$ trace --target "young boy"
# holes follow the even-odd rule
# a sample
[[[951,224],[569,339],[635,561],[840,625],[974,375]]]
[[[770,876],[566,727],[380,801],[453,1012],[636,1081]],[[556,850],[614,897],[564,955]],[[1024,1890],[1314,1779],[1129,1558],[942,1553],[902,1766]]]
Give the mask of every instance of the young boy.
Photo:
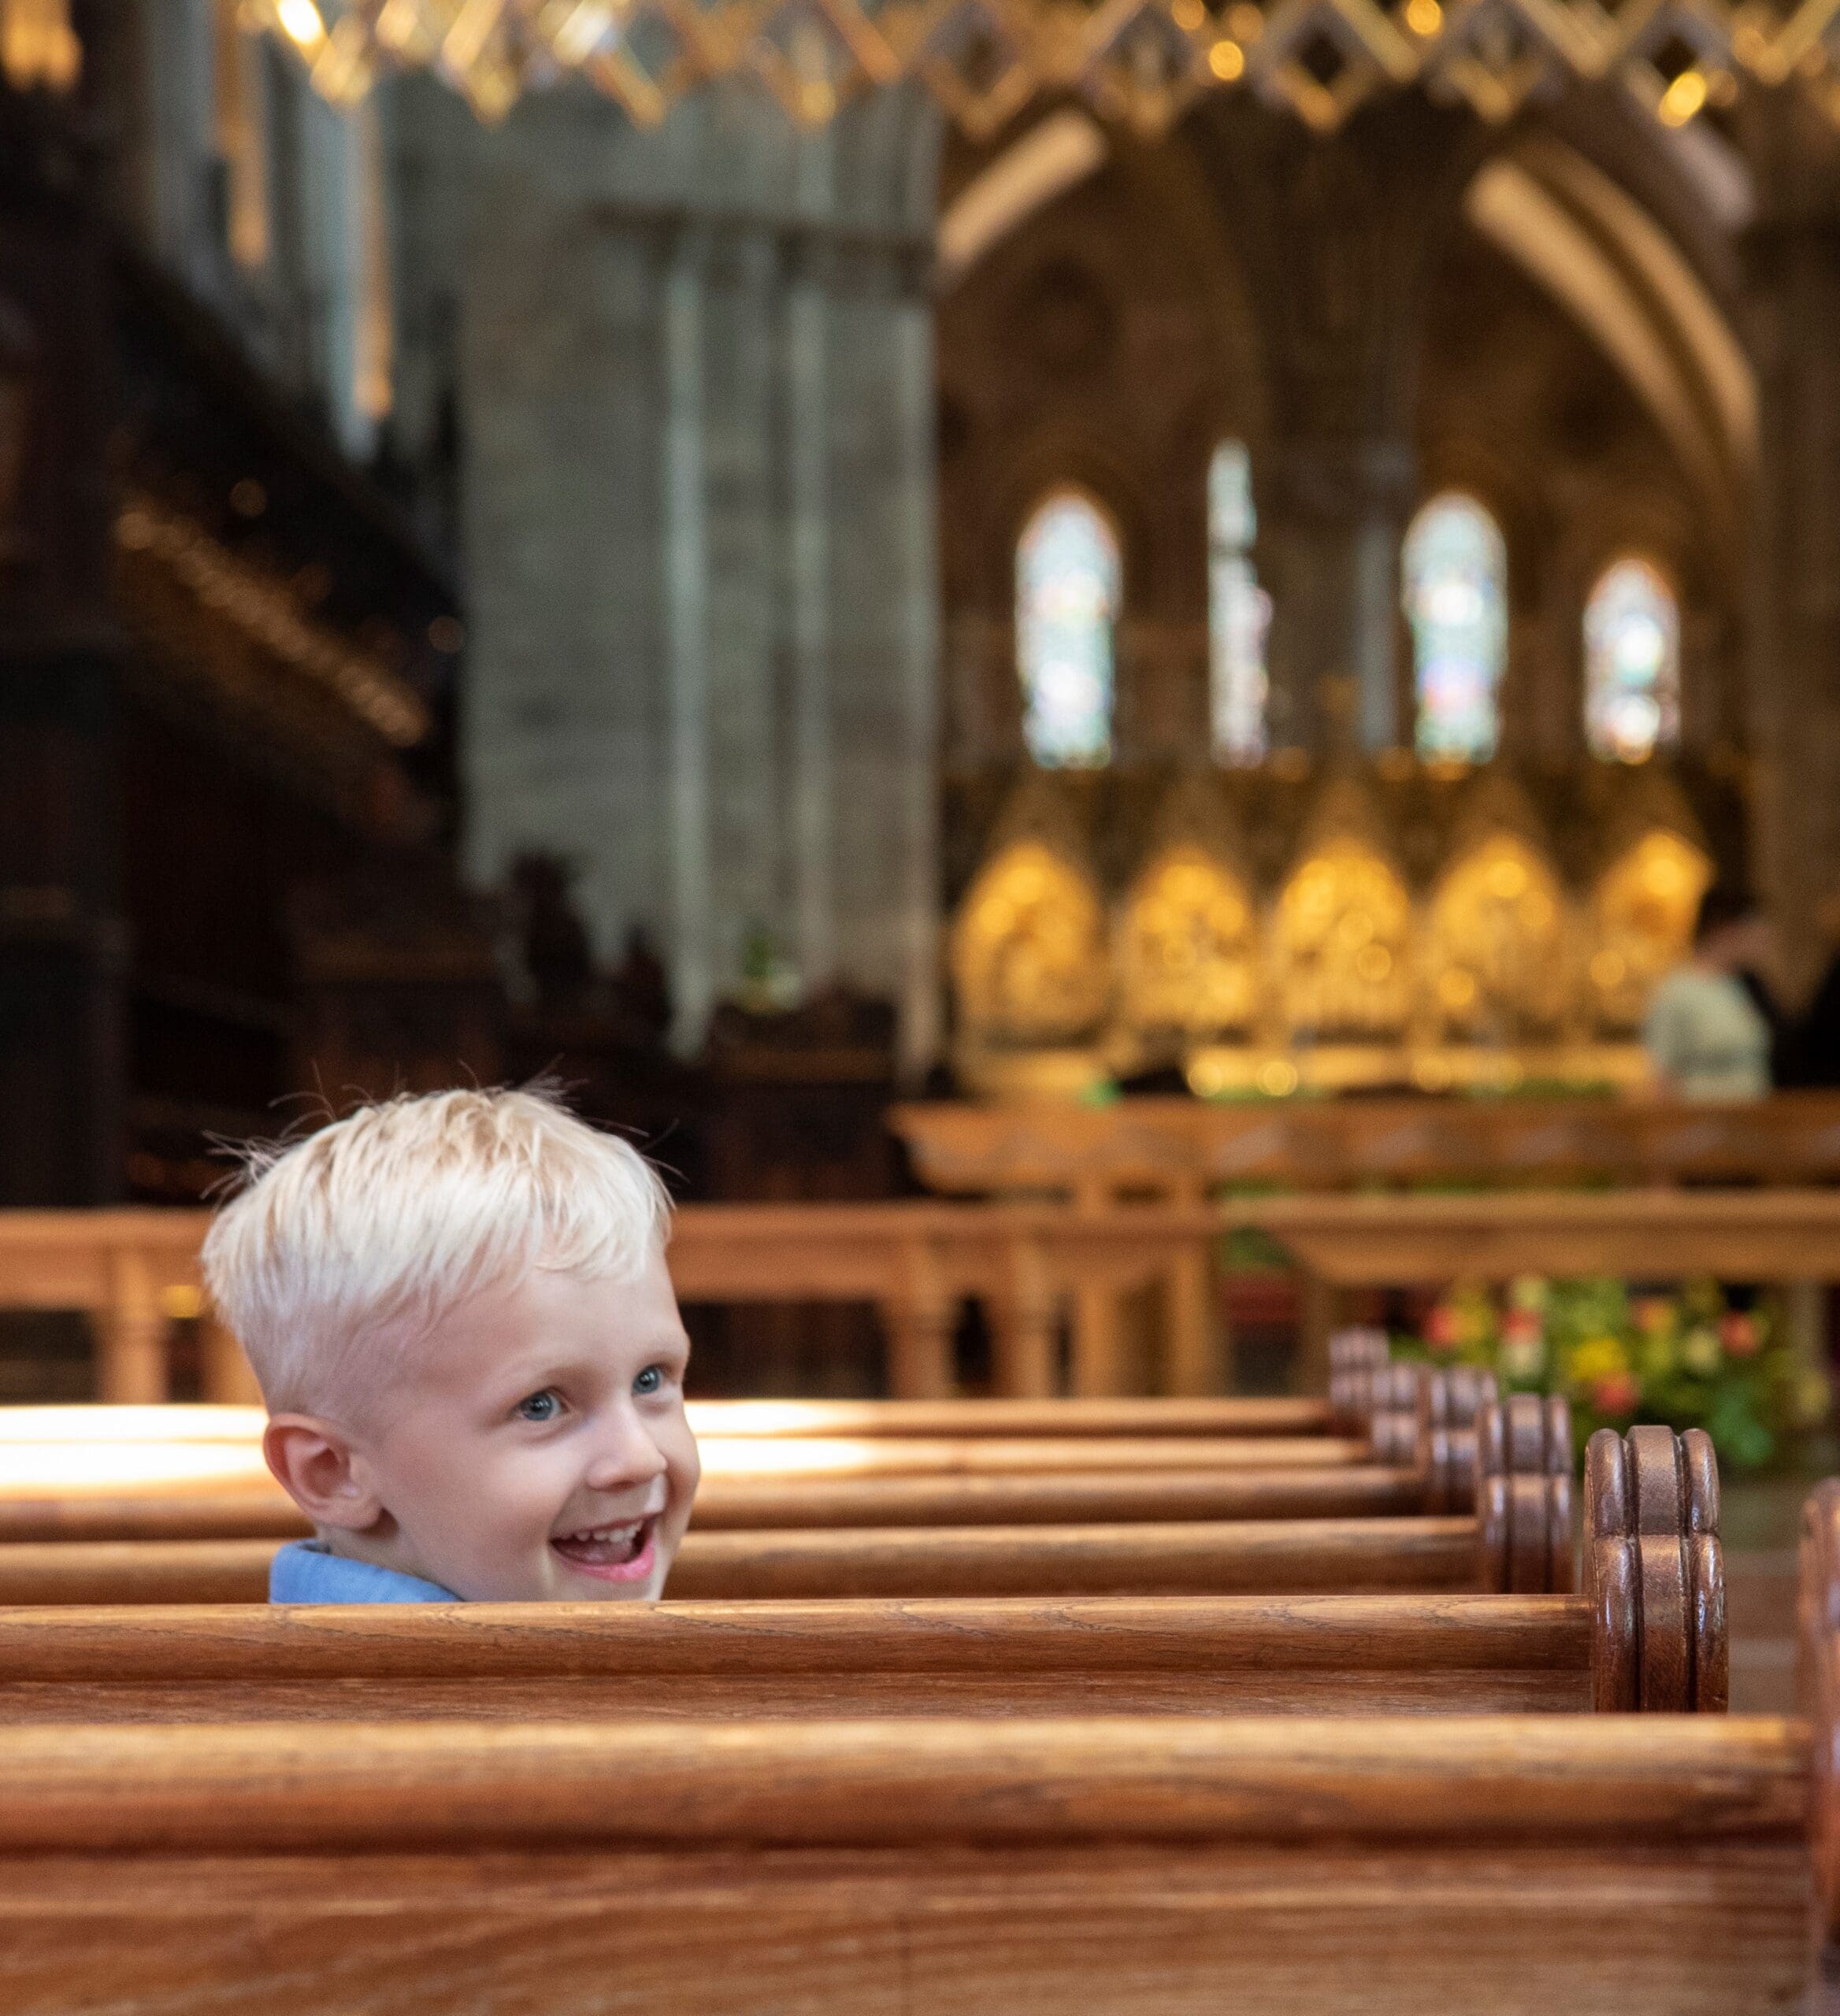
[[[270,1601],[299,1603],[656,1599],[686,1528],[700,1468],[682,1396],[688,1347],[664,1261],[670,1204],[653,1169],[625,1143],[593,1131],[540,1092],[451,1091],[364,1107],[291,1147],[254,1158],[251,1182],[217,1217],[204,1245],[205,1276],[216,1303],[243,1343],[270,1411],[264,1453],[273,1473],[315,1526],[317,1537],[282,1548],[271,1573]]]

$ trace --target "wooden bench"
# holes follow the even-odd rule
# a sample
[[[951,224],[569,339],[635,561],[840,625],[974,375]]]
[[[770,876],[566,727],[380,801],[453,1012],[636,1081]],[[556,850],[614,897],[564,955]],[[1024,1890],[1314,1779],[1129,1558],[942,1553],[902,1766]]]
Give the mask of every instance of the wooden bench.
[[[700,1403],[692,1411],[710,1458],[695,1521],[701,1531],[755,1528],[1060,1524],[1357,1517],[1471,1508],[1475,1412],[1494,1393],[1493,1382],[1467,1373],[1379,1368],[1371,1338],[1348,1340],[1345,1368],[1331,1402],[767,1403]],[[0,1542],[288,1538],[306,1532],[306,1523],[261,1465],[258,1410],[183,1407],[164,1410],[61,1408],[0,1410]],[[955,1469],[849,1477],[788,1472],[788,1464],[822,1465],[844,1449],[900,1465],[920,1451],[1018,1461],[1014,1472]],[[1351,1438],[1308,1437],[1308,1462],[1289,1462],[1300,1425],[1341,1421],[1374,1461],[1343,1464]],[[1209,1467],[1167,1468],[1156,1458],[1189,1450],[1199,1430],[1208,1430]],[[949,1427],[964,1432],[915,1441],[913,1432]],[[761,1473],[727,1469],[738,1450]],[[1059,1466],[1038,1471],[1031,1455]]]
[[[412,1719],[456,1714],[510,1719],[833,1714],[1509,1711],[1634,1707],[1666,1712],[1723,1710],[1727,1670],[1716,1470],[1705,1437],[1652,1429],[1595,1439],[1587,1471],[1587,1554],[1596,1580],[1590,1595],[1417,1595],[564,1605],[269,1606],[0,1610],[0,1721]]]
[[[1082,1476],[940,1477],[851,1480],[710,1479],[699,1492],[692,1524],[697,1532],[769,1528],[1071,1524],[1367,1517],[1419,1512],[1426,1505],[1425,1481],[1411,1470],[1361,1465],[1345,1469],[1294,1469],[1239,1472],[1099,1473]],[[310,1529],[291,1501],[274,1485],[265,1489],[117,1497],[45,1495],[0,1502],[0,1542],[300,1537]]]
[[[937,1401],[792,1399],[691,1401],[687,1411],[700,1436],[807,1440],[836,1438],[1072,1436],[1306,1436],[1334,1432],[1337,1406],[1328,1398],[1253,1397],[1178,1399],[1152,1396],[1099,1400],[956,1399]],[[85,1404],[0,1406],[0,1444],[180,1442],[245,1443],[259,1440],[265,1414],[259,1406],[176,1403],[143,1406]],[[1351,1333],[1350,1365],[1372,1360],[1372,1332]]]
[[[1716,1716],[930,1715],[733,1720],[733,1695],[676,1723],[665,1743],[622,1703],[618,1720],[0,1726],[0,1984],[8,2004],[53,2016],[110,2011],[333,2012],[540,2006],[553,2016],[628,2011],[1041,2010],[1059,2003],[1105,2016],[1222,2006],[1246,2011],[1668,2012],[1715,2016],[1795,2006],[1813,1977],[1810,1888],[1833,1922],[1840,1572],[1840,1489],[1810,1505],[1803,1569],[1812,1723]],[[1697,1674],[1716,1559],[1716,1483],[1701,1444],[1654,1430],[1594,1440],[1586,1477],[1593,1592],[1564,1628],[1623,1632],[1627,1654],[1596,1660],[1598,1705],[1619,1662],[1639,1688]],[[1277,1632],[1390,1672],[1369,1650],[1375,1631],[1426,1643],[1428,1619],[1346,1605],[1246,1607],[1190,1638],[1151,1619],[1158,1666],[1199,1651],[1210,1670],[1263,1658]],[[750,1612],[736,1636],[669,1610],[630,1614],[616,1626],[680,1674],[684,1630],[729,1684],[755,1685],[762,1657],[810,1673],[800,1633]],[[377,1634],[389,1618],[364,1610],[293,1612],[256,1651],[269,1681],[326,1687],[347,1623]],[[504,1613],[444,1612],[427,1629],[466,1622],[469,1680],[506,1681]],[[64,1618],[64,1681],[82,1684],[135,1620]],[[176,1617],[145,1620],[195,1672],[252,1651]],[[944,1621],[915,1611],[914,1685],[969,1666]],[[43,1618],[0,1618],[6,1670],[58,1660]],[[1443,1605],[1470,1655],[1527,1605]],[[825,1647],[848,1675],[875,1671],[881,1625],[866,1617]],[[1079,1614],[1032,1606],[1029,1627],[1065,1651]],[[389,1637],[391,1683],[411,1681],[432,1641]],[[623,1670],[666,1684],[641,1652]],[[561,1647],[575,1620],[550,1613]]]
[[[1756,2016],[1797,2007],[1813,1976],[1808,1813],[1835,1729],[1773,1718],[1282,1717],[687,1721],[663,1740],[644,1722],[43,1725],[0,1729],[0,1979],[8,2005],[47,2016],[202,2010],[222,2016],[542,2008],[548,2016],[720,2010],[727,2016],[949,2010],[996,2016],[1071,2007],[1092,2016],[1229,2008],[1248,2016],[1324,2011]]]
[[[1515,1395],[1478,1427],[1478,1483],[1492,1514],[1130,1523],[693,1531],[685,1536],[668,1592],[684,1600],[820,1599],[846,1596],[1170,1595],[1495,1588],[1530,1594],[1564,1592],[1574,1587],[1570,1443],[1562,1408]],[[56,1541],[0,1545],[0,1605],[235,1603],[263,1599],[273,1539]],[[1496,1465],[1519,1474],[1512,1486],[1492,1483]]]

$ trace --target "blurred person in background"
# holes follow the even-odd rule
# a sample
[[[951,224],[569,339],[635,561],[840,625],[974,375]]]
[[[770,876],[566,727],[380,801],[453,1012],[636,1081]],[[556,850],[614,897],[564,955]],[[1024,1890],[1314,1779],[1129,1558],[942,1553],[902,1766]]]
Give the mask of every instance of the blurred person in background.
[[[1689,958],[1664,978],[1648,1006],[1642,1036],[1659,1093],[1687,1100],[1742,1100],[1764,1097],[1771,1088],[1772,1051],[1780,1021],[1767,979],[1771,948],[1768,923],[1749,893],[1734,884],[1719,882],[1708,888],[1701,900]]]

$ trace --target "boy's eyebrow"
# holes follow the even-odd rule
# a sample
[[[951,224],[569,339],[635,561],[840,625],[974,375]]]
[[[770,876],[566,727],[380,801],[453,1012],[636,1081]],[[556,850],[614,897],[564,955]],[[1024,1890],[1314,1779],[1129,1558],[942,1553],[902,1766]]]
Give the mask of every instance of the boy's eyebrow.
[[[540,1357],[533,1351],[526,1361],[514,1361],[495,1377],[494,1383],[520,1396],[577,1372],[601,1370],[604,1362],[598,1357],[591,1359],[579,1356]],[[644,1364],[655,1357],[674,1354],[688,1357],[690,1347],[688,1335],[680,1329],[640,1343],[633,1354]]]

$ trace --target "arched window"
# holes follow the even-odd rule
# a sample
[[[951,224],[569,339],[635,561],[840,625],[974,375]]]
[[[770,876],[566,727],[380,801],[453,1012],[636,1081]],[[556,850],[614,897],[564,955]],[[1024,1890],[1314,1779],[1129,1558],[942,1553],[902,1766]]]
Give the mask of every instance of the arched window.
[[[1501,534],[1491,516],[1473,497],[1449,492],[1427,502],[1414,521],[1405,539],[1403,559],[1404,603],[1413,635],[1416,706],[1416,744],[1421,756],[1482,762],[1493,754],[1499,730],[1497,691],[1506,657],[1506,554]]]
[[[1229,764],[1256,763],[1266,754],[1267,680],[1265,643],[1271,617],[1271,598],[1259,585],[1251,555],[1256,524],[1251,487],[1249,454],[1243,443],[1230,440],[1218,446],[1211,461],[1208,483],[1211,721],[1215,760]]]
[[[1657,569],[1645,559],[1628,555],[1616,561],[1602,573],[1587,602],[1584,618],[1586,732],[1590,749],[1596,756],[1636,763],[1678,740],[1679,724],[1679,621],[1676,598]]]
[[[1122,601],[1122,569],[1118,542],[1105,517],[1090,500],[1075,491],[1061,491],[1048,498],[1031,517],[1018,543],[1016,565],[1016,639],[1027,747],[1035,762],[1044,766],[1100,766],[1111,759],[1114,691],[1114,632]]]

